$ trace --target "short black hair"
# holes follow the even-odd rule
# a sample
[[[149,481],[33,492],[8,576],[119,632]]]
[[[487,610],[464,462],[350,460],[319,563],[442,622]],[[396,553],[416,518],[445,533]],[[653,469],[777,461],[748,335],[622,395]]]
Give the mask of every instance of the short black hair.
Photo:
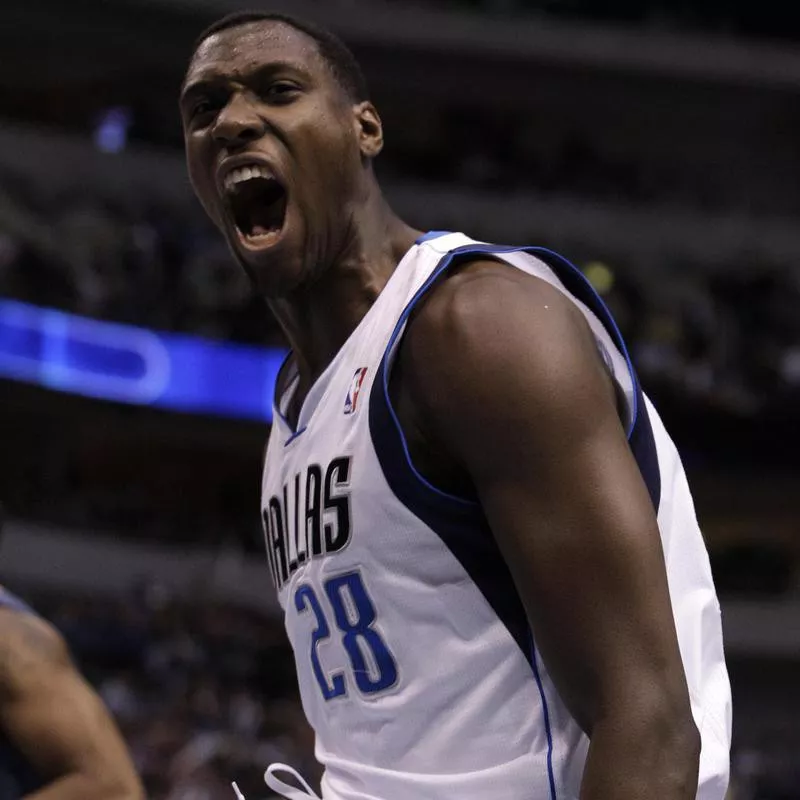
[[[305,34],[315,41],[319,52],[330,68],[336,80],[354,102],[360,102],[369,99],[368,86],[360,65],[352,52],[342,40],[330,31],[315,24],[290,15],[276,12],[242,11],[229,14],[208,26],[198,37],[195,42],[194,51],[205,40],[218,32],[250,23],[263,21],[283,23]]]

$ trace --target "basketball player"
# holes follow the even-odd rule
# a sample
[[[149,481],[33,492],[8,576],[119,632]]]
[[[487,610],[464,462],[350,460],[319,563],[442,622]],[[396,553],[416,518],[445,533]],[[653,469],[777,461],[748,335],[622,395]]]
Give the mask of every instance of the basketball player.
[[[305,711],[315,731],[324,800],[722,800],[728,780],[731,713],[719,611],[706,552],[679,457],[654,408],[644,395],[611,315],[577,270],[561,257],[544,249],[490,246],[458,233],[420,233],[392,214],[371,167],[383,144],[382,125],[353,56],[334,36],[293,18],[249,13],[224,19],[200,36],[180,95],[188,164],[194,190],[258,292],[265,297],[292,345],[276,389],[274,421],[265,458],[262,509],[268,558],[294,652]],[[316,797],[277,777],[283,765],[271,766],[266,781],[287,798]]]
[[[61,636],[19,599],[0,587],[0,800],[142,800],[143,792],[118,731],[100,700],[74,668]]]

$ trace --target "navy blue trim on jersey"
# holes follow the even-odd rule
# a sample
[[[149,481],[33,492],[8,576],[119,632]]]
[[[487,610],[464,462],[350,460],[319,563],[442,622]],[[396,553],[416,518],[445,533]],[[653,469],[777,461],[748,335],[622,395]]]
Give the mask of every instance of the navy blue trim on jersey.
[[[633,396],[631,420],[626,433],[656,513],[660,505],[661,480],[654,437],[642,391],[624,340],[608,308],[582,273],[563,257],[547,249],[536,247],[525,248],[472,244],[452,250],[443,256],[431,274],[404,309],[392,333],[369,397],[369,422],[372,441],[385,478],[397,499],[434,531],[458,560],[516,642],[531,667],[540,695],[547,741],[547,768],[551,800],[557,800],[553,760],[553,742],[550,715],[528,619],[507,565],[500,552],[482,509],[475,499],[455,496],[435,487],[416,468],[412,461],[404,432],[391,402],[389,391],[390,358],[412,312],[420,300],[452,264],[480,257],[523,251],[542,260],[554,271],[566,289],[596,315],[625,359],[632,382]],[[417,243],[440,237],[444,232],[430,232]]]
[[[0,608],[7,608],[13,611],[25,613],[36,613],[29,606],[20,599],[2,587],[0,587]]]
[[[552,731],[549,712],[545,690],[542,681],[537,661],[535,643],[531,634],[531,662],[535,679],[540,695],[542,705],[546,736],[548,746],[547,753],[547,766],[550,789],[550,800],[557,800],[557,796],[552,758],[553,754],[553,744]]]
[[[546,248],[470,244],[450,251],[441,260],[431,276],[406,307],[392,335],[387,350],[391,351],[413,308],[421,297],[454,261],[462,262],[470,257],[483,255],[488,256],[519,252],[524,252],[540,259],[552,269],[567,291],[589,308],[601,322],[626,362],[632,383],[633,391],[631,421],[627,430],[628,441],[657,513],[660,507],[661,481],[655,441],[642,390],[627,347],[619,329],[608,307],[582,272],[564,257]],[[398,430],[404,439],[402,431],[397,423]]]
[[[297,430],[293,432],[290,436],[284,443],[284,447],[287,447],[298,438],[306,431],[308,426],[304,426],[304,427]]]
[[[633,392],[631,421],[627,430],[628,441],[657,514],[660,506],[661,479],[655,440],[640,383],[626,344],[608,307],[582,272],[564,257],[550,250],[538,247],[513,248],[493,248],[490,252],[496,253],[520,250],[535,256],[551,267],[569,293],[584,304],[597,316],[626,362],[632,383]]]
[[[369,418],[370,434],[383,473],[390,488],[400,502],[435,532],[460,563],[519,646],[526,659],[530,662],[529,633],[528,620],[520,598],[513,588],[513,580],[480,506],[475,502],[454,497],[438,490],[420,476],[411,464],[405,438],[398,434],[398,423],[388,399],[386,360],[385,356],[380,368],[384,384],[377,378],[372,388],[369,400]]]
[[[273,407],[276,414],[284,423],[289,430],[294,433],[296,428],[291,424],[282,411],[281,407],[282,395],[280,391],[283,384],[285,370],[288,368],[290,360],[293,354],[291,350],[286,353],[277,373],[275,383],[273,397]]]
[[[287,447],[303,434],[307,430],[307,425],[297,429],[292,425],[281,409],[281,404],[282,396],[278,395],[283,379],[283,374],[289,365],[293,353],[289,351],[284,358],[276,377],[273,402],[274,415],[277,415],[288,429],[290,433],[289,437],[284,441],[284,447]]]
[[[559,255],[543,248],[506,247],[480,244],[457,248],[445,254],[431,274],[404,309],[392,333],[369,397],[369,424],[374,447],[387,483],[398,499],[434,531],[459,561],[509,631],[532,667],[527,616],[516,592],[509,590],[514,584],[483,512],[475,498],[458,497],[443,491],[432,484],[417,470],[411,458],[407,441],[389,396],[389,358],[412,312],[419,301],[453,263],[474,258],[514,252],[527,252],[546,262],[556,273],[566,288],[596,314],[626,360],[633,384],[633,413],[627,434],[656,511],[660,501],[660,476],[654,439],[642,393],[624,341],[608,309],[579,270]]]

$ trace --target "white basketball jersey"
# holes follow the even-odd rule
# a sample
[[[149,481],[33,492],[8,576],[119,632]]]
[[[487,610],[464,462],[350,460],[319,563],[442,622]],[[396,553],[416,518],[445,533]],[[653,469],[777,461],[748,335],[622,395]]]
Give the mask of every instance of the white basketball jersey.
[[[388,394],[388,375],[410,311],[443,272],[463,259],[498,258],[559,288],[581,308],[627,400],[629,439],[658,514],[674,614],[695,720],[702,736],[699,799],[722,800],[727,787],[731,725],[730,689],[723,654],[720,614],[707,555],[678,453],[650,402],[642,394],[613,319],[580,273],[557,255],[538,248],[518,249],[480,244],[460,234],[431,234],[421,238],[405,255],[375,302],[304,400],[296,429],[291,428],[282,412],[296,383],[293,378],[277,404],[264,466],[262,504],[267,553],[294,653],[304,710],[316,733],[316,756],[324,766],[323,797],[332,800],[577,800],[589,742],[562,702],[532,638],[523,607],[478,503],[437,490],[414,468]]]

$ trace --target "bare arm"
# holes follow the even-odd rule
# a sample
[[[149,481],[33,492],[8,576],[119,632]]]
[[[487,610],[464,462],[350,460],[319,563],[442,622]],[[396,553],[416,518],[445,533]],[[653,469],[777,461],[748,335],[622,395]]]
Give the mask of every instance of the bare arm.
[[[42,789],[24,800],[141,800],[143,792],[117,728],[100,700],[74,668],[62,639],[52,627],[32,615],[0,609],[0,724],[11,741],[49,783]]]
[[[692,716],[670,603],[663,553],[653,505],[631,452],[617,410],[614,387],[601,362],[589,326],[571,302],[549,284],[501,264],[487,262],[469,265],[436,289],[412,322],[400,353],[403,378],[424,435],[436,450],[448,452],[473,481],[493,532],[515,580],[543,658],[566,705],[591,740],[580,800],[690,800],[696,797],[700,740]]]

